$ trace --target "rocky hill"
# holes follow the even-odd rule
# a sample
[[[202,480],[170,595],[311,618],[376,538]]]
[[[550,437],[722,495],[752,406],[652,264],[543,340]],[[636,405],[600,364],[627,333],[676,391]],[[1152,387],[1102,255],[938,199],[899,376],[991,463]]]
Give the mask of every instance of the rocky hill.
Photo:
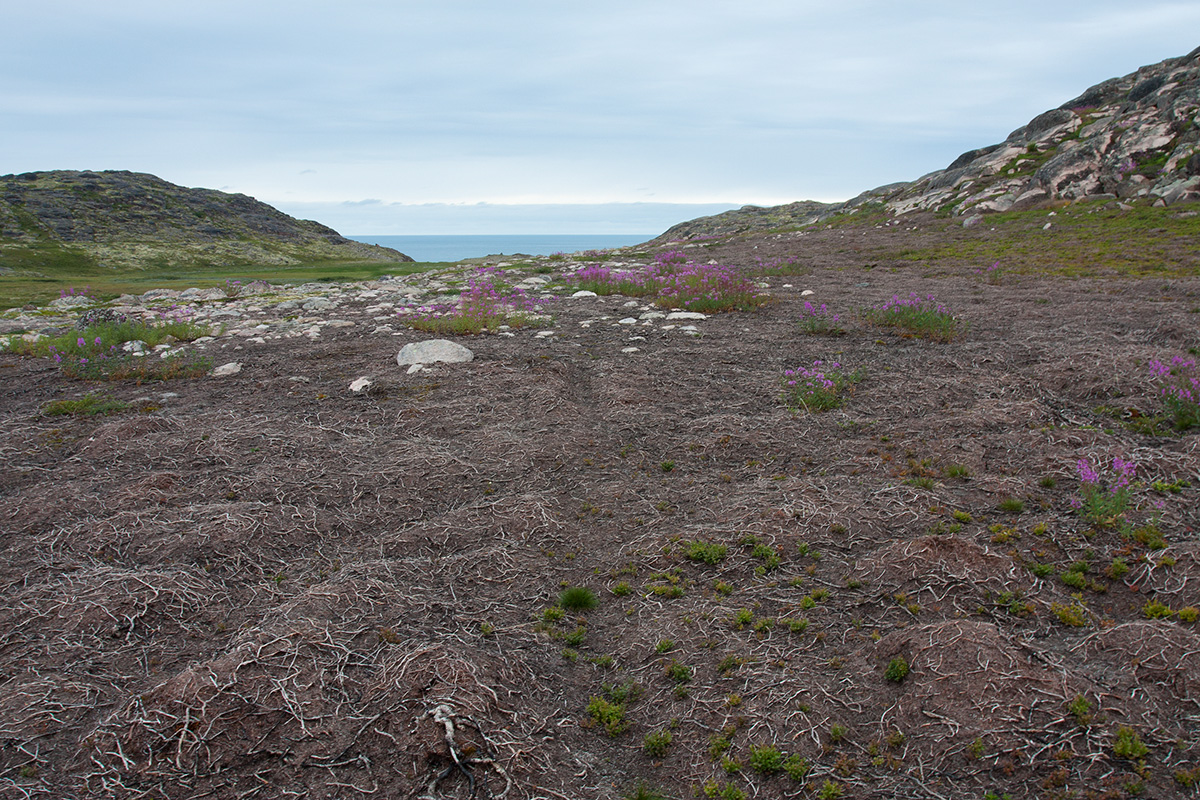
[[[125,171],[49,171],[0,176],[0,267],[18,265],[36,270],[40,261],[32,253],[41,253],[40,266],[51,267],[64,257],[83,257],[102,267],[125,268],[154,264],[259,263],[286,265],[309,261],[413,261],[398,251],[352,241],[316,222],[296,219],[246,195],[177,186],[152,175]]]
[[[869,203],[882,204],[891,215],[921,210],[936,211],[966,218],[985,213],[1034,208],[1041,205],[1087,200],[1165,205],[1200,200],[1200,56],[1199,47],[1184,57],[1169,59],[1096,85],[1058,108],[1043,113],[1010,134],[1004,142],[965,152],[945,168],[912,181],[875,188],[843,204],[798,203],[767,209],[751,207],[677,225],[661,238],[679,239],[810,224],[838,213],[853,211]]]

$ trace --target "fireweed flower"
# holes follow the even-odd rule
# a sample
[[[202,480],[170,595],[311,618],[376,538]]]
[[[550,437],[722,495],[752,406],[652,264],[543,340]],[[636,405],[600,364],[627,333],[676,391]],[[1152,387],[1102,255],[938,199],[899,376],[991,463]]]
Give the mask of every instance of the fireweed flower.
[[[1197,370],[1197,360],[1175,355],[1168,364],[1155,359],[1149,362],[1149,371],[1158,387],[1160,398],[1173,417],[1173,424],[1177,430],[1183,431],[1193,427],[1200,427],[1200,374]]]
[[[844,391],[851,385],[861,380],[861,372],[844,373],[839,362],[833,362],[827,365],[822,360],[815,360],[811,367],[802,367],[785,371],[782,378],[784,404],[793,411],[803,410],[813,412],[835,408],[842,403]]]
[[[1071,501],[1072,506],[1081,512],[1094,525],[1112,525],[1122,518],[1129,507],[1131,482],[1136,470],[1136,463],[1118,457],[1112,459],[1112,478],[1106,481],[1089,459],[1079,459],[1077,465],[1080,481],[1080,498]]]

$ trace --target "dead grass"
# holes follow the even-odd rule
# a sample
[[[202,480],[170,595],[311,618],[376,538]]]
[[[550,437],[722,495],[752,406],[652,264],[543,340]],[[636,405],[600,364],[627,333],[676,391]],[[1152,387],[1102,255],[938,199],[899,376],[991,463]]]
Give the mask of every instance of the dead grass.
[[[1156,413],[1140,364],[1196,345],[1197,279],[1068,282],[1020,276],[992,286],[968,270],[936,277],[885,263],[867,271],[833,229],[822,239],[766,240],[712,253],[726,262],[787,254],[801,242],[812,276],[770,278],[777,304],[703,321],[699,339],[647,327],[630,355],[621,298],[562,302],[553,338],[471,338],[476,361],[409,377],[393,365],[399,341],[345,330],[316,342],[293,339],[245,350],[240,376],[172,384],[155,411],[116,416],[43,416],[46,402],[81,388],[38,361],[0,355],[0,499],[4,553],[0,575],[0,797],[626,797],[643,788],[683,799],[714,779],[757,797],[815,796],[830,782],[847,798],[1029,796],[1188,797],[1172,776],[1200,766],[1200,634],[1180,617],[1148,621],[1140,611],[1152,597],[1174,609],[1196,604],[1199,464],[1195,435],[1154,435],[1097,406]],[[907,339],[851,321],[836,341],[796,334],[803,287],[840,313],[912,291],[933,292],[971,326],[949,344]],[[1169,547],[1152,552],[1115,529],[1091,530],[1072,509],[1076,460],[1119,454],[1138,463],[1140,515],[1156,515]],[[844,407],[818,415],[791,415],[778,395],[782,370],[828,357],[868,372]],[[769,746],[812,764],[803,781],[749,768],[752,751]],[[611,737],[586,713],[591,696],[623,704],[628,731]],[[567,585],[595,591],[598,607],[545,615]],[[1150,749],[1140,761],[1117,756],[1112,745],[1126,726]],[[1082,628],[1061,624],[1052,607],[1079,602],[1086,613]],[[725,545],[717,563],[687,558],[690,542]],[[1056,577],[1079,560],[1091,565],[1081,592]],[[355,396],[345,386],[361,374],[380,376],[379,390]],[[104,392],[131,404],[148,389],[114,382]],[[1191,481],[1179,494],[1154,495],[1150,481]],[[670,747],[647,754],[645,735],[669,730]],[[1094,707],[1086,726],[1067,707],[1081,695]],[[1118,581],[1102,572],[1118,556],[1131,567]],[[1002,498],[1021,499],[1021,514],[998,512]],[[886,675],[896,658],[910,665],[899,681]]]

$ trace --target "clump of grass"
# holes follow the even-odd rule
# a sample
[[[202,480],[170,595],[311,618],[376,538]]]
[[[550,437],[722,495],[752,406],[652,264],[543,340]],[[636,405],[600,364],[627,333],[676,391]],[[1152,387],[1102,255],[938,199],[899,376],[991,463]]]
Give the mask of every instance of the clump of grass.
[[[594,591],[586,587],[568,587],[561,592],[559,598],[559,604],[562,608],[574,611],[584,611],[593,609],[598,606],[599,600]]]
[[[1018,515],[1024,512],[1024,500],[1009,497],[1000,501],[998,508],[1001,512],[1014,515]]]
[[[32,343],[21,340],[10,340],[7,349],[22,356],[50,358],[66,377],[88,380],[161,380],[201,377],[212,368],[207,358],[180,355],[158,358],[125,351],[125,343],[138,342],[151,349],[162,344],[193,341],[209,334],[211,328],[190,322],[182,310],[172,309],[162,312],[159,319],[152,321],[134,321],[122,318],[102,320],[73,333],[44,338]]]
[[[851,372],[844,370],[839,362],[826,363],[821,360],[815,360],[811,367],[803,367],[785,371],[782,381],[784,403],[793,412],[805,411],[810,413],[823,411],[839,407],[843,402],[845,393],[863,378],[862,369]]]
[[[42,413],[47,416],[87,416],[110,415],[129,409],[130,405],[125,402],[91,393],[79,398],[55,400],[49,402],[42,408]]]
[[[904,335],[944,342],[949,342],[961,335],[967,328],[966,322],[956,318],[932,294],[922,297],[914,292],[905,298],[896,295],[881,305],[865,309],[861,312],[864,319],[874,325],[896,329]]]

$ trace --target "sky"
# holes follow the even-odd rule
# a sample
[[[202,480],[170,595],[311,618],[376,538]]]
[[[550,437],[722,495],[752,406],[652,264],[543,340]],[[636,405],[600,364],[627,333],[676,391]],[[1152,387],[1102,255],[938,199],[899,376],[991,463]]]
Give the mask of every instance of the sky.
[[[1147,0],[1009,0],[1005,3],[772,0],[608,0],[603,3],[497,0],[237,0],[41,0],[5,8],[5,46],[0,49],[0,173],[69,169],[145,171],[177,184],[245,193],[296,216],[318,220],[346,234],[659,233],[674,223],[747,204],[772,205],[806,199],[834,201],[943,168],[965,150],[998,142],[1041,112],[1059,106],[1101,81],[1200,46],[1200,3]]]

